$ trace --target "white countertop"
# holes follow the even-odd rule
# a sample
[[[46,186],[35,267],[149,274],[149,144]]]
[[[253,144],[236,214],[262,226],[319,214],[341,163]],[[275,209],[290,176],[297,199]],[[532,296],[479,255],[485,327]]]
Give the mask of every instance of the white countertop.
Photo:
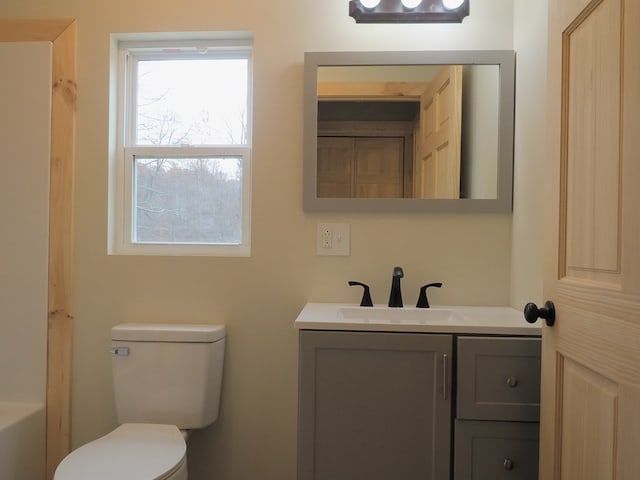
[[[541,323],[539,319],[534,325],[526,322],[521,311],[510,307],[496,306],[434,306],[428,309],[419,309],[415,307],[394,308],[378,305],[371,307],[361,307],[355,304],[319,303],[307,303],[295,321],[295,328],[302,330],[335,330],[433,333],[523,335],[541,336]]]

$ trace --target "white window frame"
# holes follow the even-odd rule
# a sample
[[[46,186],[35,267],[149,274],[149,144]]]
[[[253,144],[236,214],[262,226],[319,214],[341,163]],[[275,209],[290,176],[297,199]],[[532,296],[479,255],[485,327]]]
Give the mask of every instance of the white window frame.
[[[115,149],[110,170],[109,207],[109,238],[108,253],[118,255],[203,256],[250,256],[251,220],[251,174],[252,102],[252,41],[245,35],[231,35],[227,38],[213,38],[185,39],[180,37],[146,40],[113,39],[116,52],[116,85],[114,95],[116,102],[116,114],[111,123],[115,130]],[[248,59],[248,70],[247,139],[244,145],[150,146],[133,145],[131,140],[135,138],[135,104],[132,93],[136,89],[132,65],[136,58],[164,57],[163,49],[180,50],[184,58],[193,54],[193,58],[202,58],[202,52],[207,51],[214,57],[241,56]],[[136,156],[147,157],[238,157],[242,159],[242,215],[241,224],[242,234],[240,244],[173,243],[146,243],[133,241],[132,231],[135,203],[133,179],[134,175],[134,160]]]

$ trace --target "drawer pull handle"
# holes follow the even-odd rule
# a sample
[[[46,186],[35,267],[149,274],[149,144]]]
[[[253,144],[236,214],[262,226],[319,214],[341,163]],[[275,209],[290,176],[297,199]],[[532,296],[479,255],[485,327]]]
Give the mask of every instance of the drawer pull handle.
[[[505,470],[509,471],[513,470],[514,466],[514,461],[508,458],[505,458],[503,464]]]
[[[506,383],[509,387],[514,388],[518,385],[518,380],[516,377],[510,376],[506,378]]]
[[[443,372],[442,370],[443,378],[442,384],[443,386],[443,391],[442,389],[443,398],[446,402],[447,398],[447,393],[448,389],[447,387],[448,367],[448,356],[447,354],[443,354]]]

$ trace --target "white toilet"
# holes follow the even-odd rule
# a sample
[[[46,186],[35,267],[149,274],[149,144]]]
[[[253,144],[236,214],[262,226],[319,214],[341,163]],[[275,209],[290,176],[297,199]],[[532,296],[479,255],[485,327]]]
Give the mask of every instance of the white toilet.
[[[115,325],[112,329],[112,361],[117,419],[121,425],[108,434],[75,450],[65,457],[56,470],[53,480],[187,480],[186,444],[185,440],[188,430],[202,428],[214,422],[218,416],[225,343],[225,327],[220,325],[130,324]]]

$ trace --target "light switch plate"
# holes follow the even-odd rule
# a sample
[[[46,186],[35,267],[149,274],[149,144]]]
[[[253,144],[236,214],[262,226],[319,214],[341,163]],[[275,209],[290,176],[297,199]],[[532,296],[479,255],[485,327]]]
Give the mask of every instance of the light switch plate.
[[[319,223],[317,226],[317,254],[325,256],[350,256],[350,228],[349,224],[339,223]]]

